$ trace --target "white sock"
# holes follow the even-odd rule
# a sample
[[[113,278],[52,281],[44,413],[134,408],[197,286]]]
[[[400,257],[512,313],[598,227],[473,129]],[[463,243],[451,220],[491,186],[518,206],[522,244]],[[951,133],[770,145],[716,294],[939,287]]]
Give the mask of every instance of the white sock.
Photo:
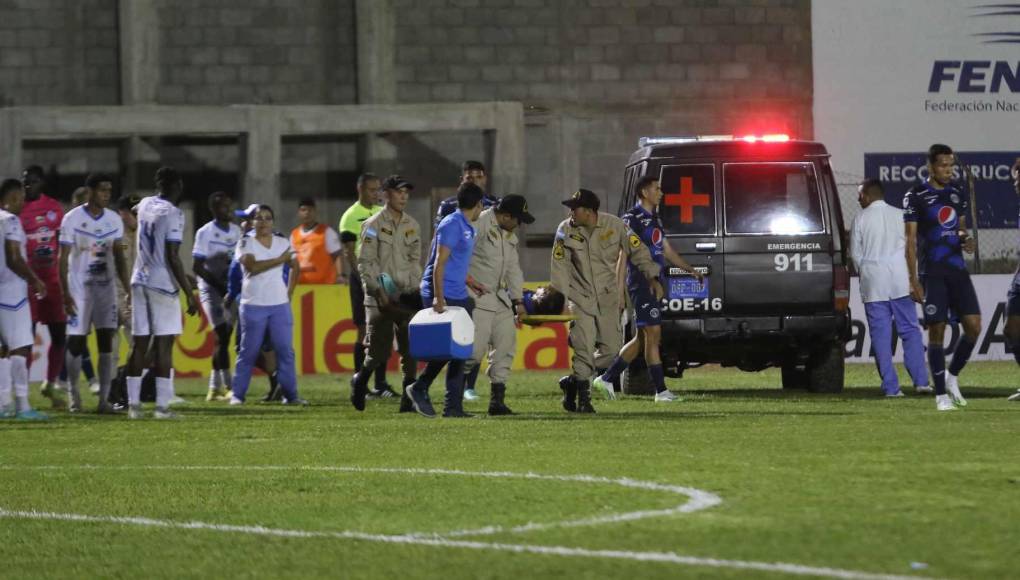
[[[116,356],[112,353],[100,353],[98,360],[98,376],[100,388],[99,395],[100,406],[106,404],[114,375],[114,370],[116,367]]]
[[[31,406],[29,402],[29,391],[27,362],[25,356],[15,355],[11,355],[9,358],[11,366],[11,375],[18,412],[31,411]]]
[[[11,374],[11,364],[9,358],[0,358],[0,408],[5,409],[9,409],[13,403],[13,398]]]
[[[81,408],[81,399],[78,385],[80,377],[82,365],[82,356],[75,356],[68,350],[65,357],[65,363],[68,379],[68,392],[70,396],[72,407]]]
[[[174,390],[173,379],[171,378],[156,377],[156,407],[159,409],[168,409],[170,400],[174,397]]]
[[[126,379],[126,385],[127,389],[129,406],[140,406],[140,396],[142,377],[132,377],[128,376]]]
[[[210,374],[209,379],[209,390],[219,390],[222,386],[221,378],[219,370],[213,369]]]

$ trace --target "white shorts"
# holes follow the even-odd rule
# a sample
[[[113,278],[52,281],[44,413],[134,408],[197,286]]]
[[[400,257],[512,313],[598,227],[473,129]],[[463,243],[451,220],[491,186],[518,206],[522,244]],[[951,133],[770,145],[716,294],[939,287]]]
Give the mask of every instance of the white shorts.
[[[77,315],[68,317],[67,328],[67,335],[72,336],[84,336],[88,335],[92,326],[98,329],[116,329],[118,325],[118,310],[116,289],[111,286],[86,286],[76,289],[71,293],[74,301]]]
[[[0,341],[10,350],[15,350],[27,346],[31,346],[34,342],[31,312],[27,300],[17,309],[0,308]]]
[[[182,313],[179,296],[175,294],[172,295],[140,285],[132,285],[132,336],[165,336],[172,335],[176,336],[182,334]]]
[[[225,299],[217,290],[210,288],[202,288],[200,291],[200,301],[203,310],[211,327],[215,328],[225,324],[232,327],[237,319],[236,314],[236,302],[234,308],[228,309],[224,306]]]

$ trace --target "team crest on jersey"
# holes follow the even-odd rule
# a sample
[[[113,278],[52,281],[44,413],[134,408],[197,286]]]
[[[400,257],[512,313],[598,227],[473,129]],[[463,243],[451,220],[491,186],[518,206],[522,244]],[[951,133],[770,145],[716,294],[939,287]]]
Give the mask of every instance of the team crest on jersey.
[[[938,220],[941,226],[945,229],[952,229],[956,227],[958,222],[956,210],[949,206],[942,206],[938,212]]]
[[[958,204],[960,202],[960,198],[957,194],[953,193],[954,194],[950,194],[950,199],[954,204]]]
[[[51,210],[49,210],[46,215],[46,219],[51,222],[56,221],[57,217],[57,215],[55,211]]]
[[[937,310],[937,306],[933,304],[930,304],[925,307],[925,312],[930,316],[936,314]]]
[[[662,241],[663,236],[662,235],[662,231],[658,228],[654,228],[651,235],[651,240],[653,245],[659,245]]]

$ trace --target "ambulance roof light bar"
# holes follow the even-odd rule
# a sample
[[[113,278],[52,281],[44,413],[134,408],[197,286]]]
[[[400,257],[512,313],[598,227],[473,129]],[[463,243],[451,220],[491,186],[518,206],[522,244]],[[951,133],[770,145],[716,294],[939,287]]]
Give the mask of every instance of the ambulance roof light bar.
[[[737,137],[733,135],[711,135],[668,137],[641,137],[639,140],[639,147],[646,147],[658,145],[682,144],[700,142],[709,142],[732,141],[741,140],[749,143],[764,142],[771,143],[782,142],[786,142],[790,140],[789,135],[783,134],[766,134],[764,135],[746,135],[741,137]]]

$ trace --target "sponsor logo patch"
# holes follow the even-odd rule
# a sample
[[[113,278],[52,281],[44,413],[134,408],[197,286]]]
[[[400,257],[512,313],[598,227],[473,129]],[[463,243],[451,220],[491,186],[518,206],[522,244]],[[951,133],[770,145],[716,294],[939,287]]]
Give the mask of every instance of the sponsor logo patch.
[[[952,229],[956,227],[958,222],[956,210],[950,206],[943,206],[938,211],[938,220],[942,227],[946,229]]]

